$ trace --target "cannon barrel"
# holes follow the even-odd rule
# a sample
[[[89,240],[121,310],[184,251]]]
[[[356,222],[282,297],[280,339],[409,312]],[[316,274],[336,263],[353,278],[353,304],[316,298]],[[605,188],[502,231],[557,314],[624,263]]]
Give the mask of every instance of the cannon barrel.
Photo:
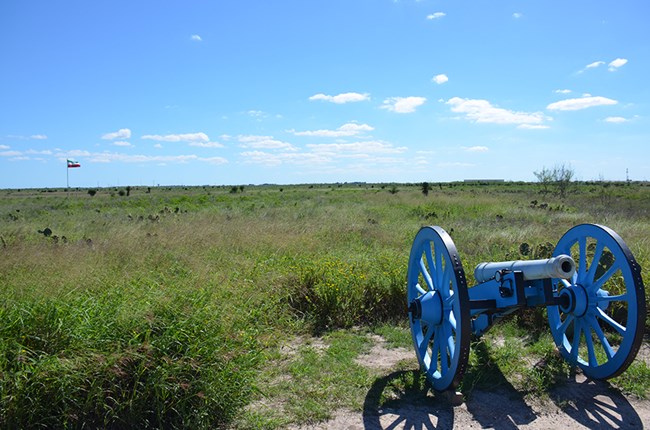
[[[503,270],[512,271],[522,271],[525,280],[532,280],[550,278],[560,278],[567,279],[572,277],[576,269],[575,261],[568,255],[563,254],[549,259],[529,260],[524,261],[488,262],[481,263],[474,269],[474,274],[476,281],[480,283],[485,282],[495,277],[495,273]]]

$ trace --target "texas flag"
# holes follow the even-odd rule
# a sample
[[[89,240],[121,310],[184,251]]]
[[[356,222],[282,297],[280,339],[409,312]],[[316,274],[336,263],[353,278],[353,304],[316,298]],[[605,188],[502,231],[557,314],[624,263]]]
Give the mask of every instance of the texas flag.
[[[76,161],[72,161],[74,160],[67,159],[67,167],[70,168],[75,168],[80,167],[80,164]]]

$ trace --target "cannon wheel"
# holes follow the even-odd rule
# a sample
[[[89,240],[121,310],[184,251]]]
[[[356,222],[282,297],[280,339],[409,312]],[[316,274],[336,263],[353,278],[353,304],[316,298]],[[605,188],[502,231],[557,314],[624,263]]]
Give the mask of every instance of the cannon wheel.
[[[452,239],[445,230],[436,226],[422,228],[416,236],[411,250],[408,268],[407,291],[410,326],[416,354],[422,369],[436,390],[440,391],[455,389],[461,380],[468,362],[470,335],[470,311],[466,279],[458,253]]]
[[[593,224],[581,224],[572,228],[561,238],[554,251],[554,256],[562,254],[571,255],[577,263],[577,270],[571,280],[554,279],[561,304],[548,307],[549,323],[555,342],[563,356],[571,363],[580,367],[586,376],[596,379],[609,379],[622,373],[633,361],[642,343],[646,312],[644,287],[641,275],[641,269],[628,247],[618,234],[606,227]]]

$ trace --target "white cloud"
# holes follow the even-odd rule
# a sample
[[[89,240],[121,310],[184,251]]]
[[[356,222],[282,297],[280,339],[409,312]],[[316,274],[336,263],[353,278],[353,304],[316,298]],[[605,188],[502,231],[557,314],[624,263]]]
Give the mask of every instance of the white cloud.
[[[611,116],[613,117],[608,117],[603,121],[610,123],[621,123],[628,122],[629,120],[623,117],[615,116]]]
[[[296,151],[297,149],[292,144],[275,139],[271,136],[249,135],[238,135],[238,140],[241,144],[240,146],[244,148],[261,149],[270,149]]]
[[[0,150],[5,150],[10,149],[10,146],[4,145],[0,145]]]
[[[521,124],[516,127],[519,129],[537,130],[541,129],[548,129],[549,127],[548,125],[536,124]]]
[[[542,112],[537,112],[530,113],[513,111],[493,106],[488,100],[474,99],[467,99],[455,97],[446,102],[451,108],[452,112],[460,113],[464,114],[466,118],[477,123],[512,124],[541,124],[545,118]]]
[[[587,97],[568,99],[552,103],[547,106],[547,110],[572,111],[584,109],[591,107],[609,105],[614,105],[618,103],[617,101],[609,98],[598,96],[589,96]]]
[[[116,132],[108,133],[104,134],[101,138],[105,140],[124,139],[129,139],[131,136],[131,130],[127,128],[123,128],[125,129],[121,129]]]
[[[344,157],[348,154],[364,154],[368,155],[385,154],[396,154],[405,152],[408,148],[404,147],[396,147],[391,144],[378,141],[370,141],[366,142],[343,143],[321,144],[311,144],[305,145],[314,152],[323,153],[328,153],[335,157]]]
[[[517,19],[521,19],[519,18],[523,17],[523,14],[519,12],[516,12],[512,14],[513,18]]]
[[[216,142],[191,142],[190,141],[189,146],[207,148],[224,148],[224,145],[220,143]]]
[[[572,92],[571,90],[567,89],[558,89],[553,91],[555,92],[553,93],[562,94],[568,94]]]
[[[303,131],[298,132],[296,131],[291,131],[294,135],[299,136],[306,136],[329,137],[346,137],[358,135],[364,132],[374,130],[374,127],[370,126],[366,124],[350,123],[346,123],[335,130],[325,130]]]
[[[117,141],[113,142],[113,145],[123,147],[130,147],[132,146],[129,142],[125,141]]]
[[[3,151],[1,152],[0,153],[0,157],[17,157],[22,155],[22,152],[18,151]]]
[[[432,82],[434,82],[437,84],[441,84],[445,83],[449,80],[447,76],[444,74],[438,74],[432,78]]]
[[[26,136],[20,135],[7,135],[6,138],[14,140],[14,139],[19,140],[31,140],[29,139],[38,140],[43,140],[48,139],[46,135],[39,134],[35,134],[35,135]]]
[[[488,152],[489,150],[489,148],[485,146],[473,146],[471,147],[463,147],[462,149],[466,152],[481,153]]]
[[[611,71],[615,71],[619,68],[626,64],[628,61],[627,59],[617,58],[609,63],[608,66],[608,70]]]
[[[153,147],[159,149],[163,147],[162,144],[158,143],[156,144],[154,144]]]
[[[32,155],[51,155],[54,153],[50,150],[37,150],[29,149],[31,150],[27,150],[26,153]]]
[[[258,110],[250,110],[246,112],[249,116],[260,119],[268,117],[268,113],[267,115],[264,111]]]
[[[605,64],[605,62],[603,61],[596,61],[594,62],[589,64],[585,66],[585,69],[597,68],[598,67]]]
[[[272,153],[261,151],[247,151],[240,154],[244,158],[246,163],[263,165],[272,167],[284,164],[309,165],[319,166],[333,161],[328,157],[320,154],[312,153]]]
[[[228,162],[225,158],[219,157],[200,157],[194,154],[165,156],[160,155],[156,156],[137,154],[133,155],[129,154],[105,152],[95,153],[86,155],[90,162],[105,163],[110,163],[114,162],[125,163],[165,163],[184,164],[193,161],[205,162],[211,164],[224,164]]]
[[[401,113],[410,113],[415,112],[416,108],[420,106],[426,102],[426,98],[422,97],[411,96],[409,97],[392,97],[385,99],[382,105],[380,108],[388,110],[392,112]]]
[[[197,34],[193,34],[192,36],[191,34],[191,40],[199,42],[203,41],[202,40],[201,36]]]
[[[429,20],[434,20],[439,19],[447,15],[443,12],[435,12],[435,13],[427,15],[426,19],[427,18]]]
[[[196,133],[177,134],[161,135],[145,135],[141,137],[141,139],[148,140],[160,141],[169,142],[209,142],[209,138],[206,134],[202,132]]]
[[[334,96],[322,94],[323,93],[316,94],[308,98],[310,101],[321,100],[339,104],[354,102],[358,102],[370,100],[370,97],[368,93],[363,93],[350,92],[346,93],[342,93]]]

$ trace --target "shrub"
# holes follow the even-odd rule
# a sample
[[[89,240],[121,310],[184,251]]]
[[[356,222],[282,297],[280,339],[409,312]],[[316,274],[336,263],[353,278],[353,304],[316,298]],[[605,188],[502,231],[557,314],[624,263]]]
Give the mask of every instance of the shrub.
[[[379,261],[363,261],[359,262],[345,261],[335,258],[328,258],[311,262],[305,261],[292,265],[290,269],[288,299],[293,309],[300,315],[305,317],[312,323],[315,332],[361,325],[369,325],[403,319],[406,312],[406,306],[404,268],[397,264],[400,260],[379,257]]]

